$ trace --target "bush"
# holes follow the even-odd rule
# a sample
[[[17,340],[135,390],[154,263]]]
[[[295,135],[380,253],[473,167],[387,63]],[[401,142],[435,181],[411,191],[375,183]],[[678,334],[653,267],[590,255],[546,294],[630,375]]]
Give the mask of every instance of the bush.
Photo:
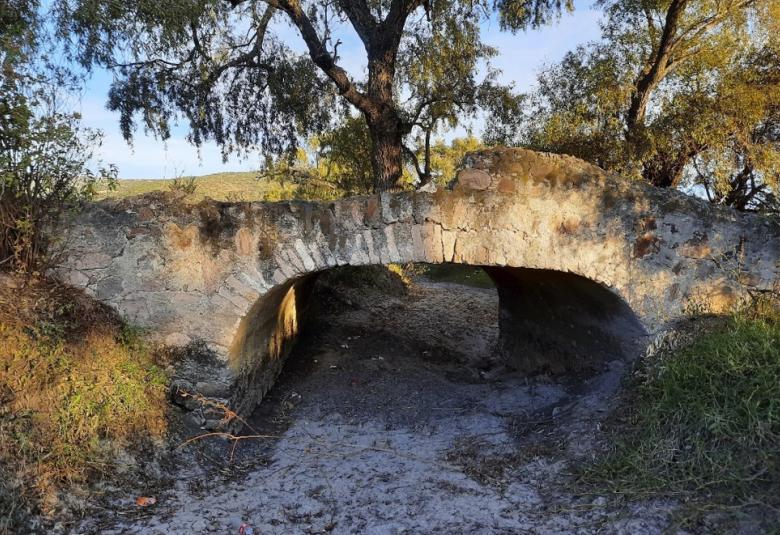
[[[174,192],[181,192],[187,195],[191,195],[195,193],[198,187],[195,177],[184,178],[183,176],[178,178],[174,178],[169,185],[169,189]]]
[[[39,92],[35,97],[34,103],[24,97],[0,100],[0,199],[0,266],[30,272],[38,267],[48,248],[44,230],[55,226],[63,212],[76,206],[81,201],[91,198],[95,192],[95,184],[100,181],[115,183],[116,168],[109,167],[94,173],[86,167],[92,156],[92,149],[99,144],[100,136],[95,132],[80,128],[78,115],[58,113],[44,103],[54,101],[54,97]],[[7,89],[0,83],[0,89]]]
[[[51,62],[47,40],[43,36],[45,27],[39,2],[26,0],[0,0],[0,63],[2,70],[0,77],[0,267],[29,271],[36,269],[48,248],[43,229],[55,226],[61,214],[82,200],[93,196],[96,182],[103,180],[113,184],[117,170],[111,167],[92,172],[88,166],[94,150],[100,143],[101,134],[81,127],[79,114],[62,112],[59,102],[68,99],[62,93],[75,87],[75,78],[62,66]]]
[[[605,461],[585,470],[583,481],[608,485],[612,492],[636,497],[657,496],[677,496],[691,503],[718,509],[741,510],[750,506],[763,506],[770,512],[780,506],[780,345],[780,314],[771,306],[762,310],[738,314],[726,319],[708,322],[710,326],[697,333],[691,345],[643,363],[630,405],[618,419],[614,428],[614,444]]]

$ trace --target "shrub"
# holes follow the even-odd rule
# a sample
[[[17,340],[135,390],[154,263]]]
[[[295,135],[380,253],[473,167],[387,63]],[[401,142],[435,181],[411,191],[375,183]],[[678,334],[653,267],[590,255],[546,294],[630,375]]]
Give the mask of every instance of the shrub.
[[[74,88],[75,80],[62,66],[51,63],[43,34],[44,22],[41,18],[40,3],[36,1],[13,0],[0,2],[0,64],[2,68],[0,79],[0,267],[32,271],[38,266],[47,249],[44,228],[55,226],[62,213],[84,199],[90,198],[95,192],[95,183],[104,180],[113,185],[117,169],[110,167],[93,172],[87,165],[101,140],[98,132],[81,127],[79,114],[63,112],[60,106],[63,91]]]
[[[47,248],[44,229],[55,226],[60,217],[66,210],[76,207],[80,201],[91,198],[95,192],[95,184],[100,181],[114,183],[117,170],[111,166],[94,173],[86,167],[92,155],[92,149],[99,144],[100,137],[98,133],[80,127],[78,115],[57,112],[53,108],[54,96],[38,92],[33,101],[18,94],[15,99],[3,99],[0,103],[0,198],[0,266],[32,272],[39,265]]]
[[[198,187],[195,177],[183,178],[185,177],[179,177],[172,180],[169,185],[169,189],[174,192],[180,192],[186,195],[191,195],[195,193]]]

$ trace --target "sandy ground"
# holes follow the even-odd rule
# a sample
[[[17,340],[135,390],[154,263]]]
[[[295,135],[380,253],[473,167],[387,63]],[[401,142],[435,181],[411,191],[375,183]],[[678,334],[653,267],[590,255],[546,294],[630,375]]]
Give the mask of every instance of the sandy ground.
[[[605,497],[572,494],[571,466],[593,455],[601,423],[611,409],[626,364],[617,358],[593,377],[525,378],[509,372],[490,359],[497,335],[497,296],[494,290],[420,281],[409,296],[386,297],[372,291],[322,292],[311,321],[277,384],[249,423],[256,432],[279,438],[241,440],[234,452],[223,440],[200,441],[178,451],[172,486],[156,495],[158,505],[141,510],[132,507],[130,497],[83,524],[76,532],[165,534],[206,533],[236,534],[244,521],[258,533],[649,533],[659,533],[668,527],[674,504],[663,502],[609,505]]]

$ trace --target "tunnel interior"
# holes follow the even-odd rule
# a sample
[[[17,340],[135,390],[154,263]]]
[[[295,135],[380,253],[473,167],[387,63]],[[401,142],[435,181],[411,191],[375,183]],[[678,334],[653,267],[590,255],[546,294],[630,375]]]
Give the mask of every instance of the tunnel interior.
[[[256,303],[243,322],[230,356],[240,382],[234,403],[240,411],[250,412],[272,387],[300,336],[309,337],[306,351],[317,354],[318,348],[311,338],[328,329],[332,318],[347,311],[353,318],[352,334],[339,334],[344,340],[336,343],[348,348],[352,337],[392,346],[411,344],[408,352],[418,352],[424,360],[436,359],[464,366],[474,377],[498,369],[525,376],[593,374],[614,360],[627,361],[639,353],[645,332],[639,319],[618,295],[598,283],[575,274],[551,270],[447,264],[418,264],[402,270],[377,266],[336,268],[295,279],[273,290]],[[419,304],[414,292],[430,300]],[[473,289],[464,293],[464,286]]]
[[[616,358],[629,358],[638,351],[645,332],[644,327],[630,308],[619,296],[597,283],[579,275],[559,271],[508,267],[484,267],[496,286],[499,299],[499,319],[500,341],[497,350],[508,366],[525,373],[551,373],[556,374],[596,370],[605,363]]]

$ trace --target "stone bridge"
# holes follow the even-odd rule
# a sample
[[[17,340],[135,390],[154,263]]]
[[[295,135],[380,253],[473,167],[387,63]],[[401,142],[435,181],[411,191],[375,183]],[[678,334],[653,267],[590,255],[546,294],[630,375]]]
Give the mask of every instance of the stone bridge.
[[[335,266],[420,262],[453,262],[485,267],[499,291],[500,352],[509,365],[529,373],[580,368],[626,348],[692,309],[720,312],[751,291],[775,289],[780,275],[780,225],[777,220],[716,207],[696,198],[620,179],[578,159],[515,149],[495,149],[469,155],[451,187],[433,192],[400,192],[349,198],[331,202],[225,203],[210,201],[190,205],[170,193],[93,204],[66,225],[64,253],[55,274],[115,308],[131,323],[145,328],[156,341],[178,346],[206,342],[212,356],[184,361],[177,372],[182,383],[206,396],[228,401],[241,415],[251,411],[276,378],[302,321],[306,298],[315,275]]]

